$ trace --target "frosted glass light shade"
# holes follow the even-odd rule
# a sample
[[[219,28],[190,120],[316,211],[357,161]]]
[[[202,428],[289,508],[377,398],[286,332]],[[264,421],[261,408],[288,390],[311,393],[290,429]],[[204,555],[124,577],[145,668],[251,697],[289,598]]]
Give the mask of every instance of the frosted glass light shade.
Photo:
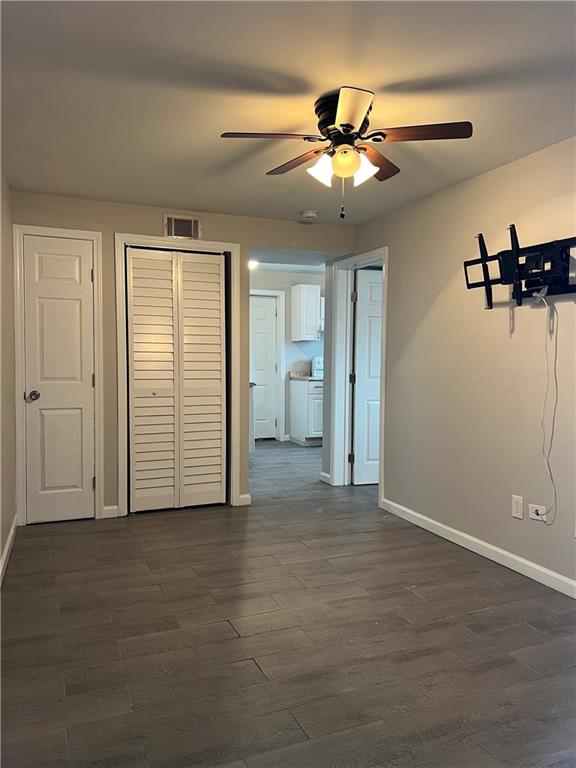
[[[331,158],[326,154],[322,154],[316,163],[312,167],[307,169],[308,173],[322,184],[328,187],[331,187],[333,174]]]
[[[354,187],[357,187],[376,174],[379,170],[377,166],[370,162],[364,153],[360,153],[360,168],[354,175]]]

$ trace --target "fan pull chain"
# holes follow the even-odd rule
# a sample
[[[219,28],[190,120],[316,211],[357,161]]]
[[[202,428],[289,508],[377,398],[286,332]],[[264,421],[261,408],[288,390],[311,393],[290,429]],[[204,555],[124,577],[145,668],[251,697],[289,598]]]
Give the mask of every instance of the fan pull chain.
[[[343,177],[341,180],[341,202],[340,213],[339,215],[342,220],[346,218],[346,214],[344,202],[345,190],[345,180]]]

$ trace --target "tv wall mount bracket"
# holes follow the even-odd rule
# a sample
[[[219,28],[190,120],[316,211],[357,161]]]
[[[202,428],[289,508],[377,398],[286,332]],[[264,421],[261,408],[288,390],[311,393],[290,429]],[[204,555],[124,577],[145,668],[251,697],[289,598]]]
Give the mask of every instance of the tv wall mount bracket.
[[[480,254],[480,258],[464,261],[464,270],[467,289],[485,288],[486,309],[493,309],[493,295],[492,286],[497,285],[512,285],[512,297],[520,307],[524,299],[528,299],[539,293],[549,296],[567,294],[576,294],[576,283],[570,283],[570,269],[571,249],[576,248],[576,237],[567,238],[525,247],[520,247],[515,225],[509,227],[511,245],[510,249],[501,251],[494,255],[489,255],[483,234],[477,236]],[[470,280],[469,269],[479,265],[482,271],[482,280]],[[491,263],[497,264],[498,270],[496,276],[490,268]]]

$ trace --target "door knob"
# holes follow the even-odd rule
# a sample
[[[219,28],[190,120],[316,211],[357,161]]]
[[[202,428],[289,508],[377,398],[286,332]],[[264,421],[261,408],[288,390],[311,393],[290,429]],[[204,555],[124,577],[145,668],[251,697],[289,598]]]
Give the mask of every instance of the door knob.
[[[27,399],[29,402],[33,402],[39,400],[41,395],[40,396],[40,392],[36,390],[32,390],[28,395]]]

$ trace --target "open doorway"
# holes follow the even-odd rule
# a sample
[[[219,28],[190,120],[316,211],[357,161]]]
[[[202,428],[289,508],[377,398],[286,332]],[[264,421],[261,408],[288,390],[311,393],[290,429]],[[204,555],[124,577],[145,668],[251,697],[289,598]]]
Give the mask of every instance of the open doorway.
[[[332,486],[363,485],[382,486],[383,475],[384,419],[383,393],[386,329],[387,250],[382,248],[331,263],[327,267],[326,281],[327,309],[326,336],[325,435],[322,480]]]
[[[260,254],[252,262],[250,276],[250,378],[251,405],[250,486],[253,501],[291,490],[300,490],[319,484],[322,465],[323,422],[324,328],[325,253],[284,252]]]
[[[288,261],[287,252],[282,252],[282,261],[267,253],[252,265],[250,289],[250,356],[251,402],[250,491],[254,502],[294,495],[307,503],[317,497],[318,503],[352,493],[371,503],[375,503],[381,472],[383,420],[380,404],[386,274],[385,248],[370,253],[334,260],[334,255],[322,254],[314,264],[307,253],[305,263]],[[330,489],[326,485],[347,487]]]

